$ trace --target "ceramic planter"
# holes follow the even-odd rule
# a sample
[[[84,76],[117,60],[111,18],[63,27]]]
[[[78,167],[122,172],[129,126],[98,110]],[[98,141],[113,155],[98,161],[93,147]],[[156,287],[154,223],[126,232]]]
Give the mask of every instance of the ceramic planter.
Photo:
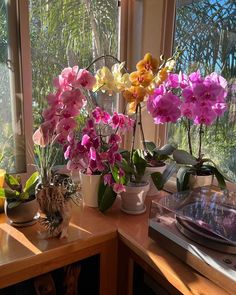
[[[84,204],[90,207],[98,207],[98,192],[99,186],[101,179],[101,175],[89,175],[82,173],[80,173],[80,177],[82,194]]]
[[[131,183],[131,184],[125,187],[126,191],[121,193],[121,197],[122,201],[121,210],[129,214],[140,214],[145,212],[146,211],[145,200],[147,193],[149,189],[149,182],[145,182],[147,183],[137,184]]]
[[[143,175],[143,180],[145,181],[149,181],[150,183],[150,187],[148,193],[147,191],[147,196],[153,196],[157,195],[158,191],[158,190],[153,182],[152,177],[151,179],[151,174],[155,172],[158,172],[163,173],[166,167],[165,163],[163,166],[157,167],[146,167],[144,177]]]
[[[191,189],[199,187],[207,186],[212,185],[213,179],[214,176],[212,175],[202,175],[204,176],[198,175],[190,175],[189,182],[189,188]]]
[[[5,213],[9,219],[12,225],[18,227],[22,227],[34,224],[37,220],[39,216],[38,211],[39,207],[36,199],[34,198],[35,199],[25,202],[23,202],[16,207],[14,208],[10,208],[9,209],[7,200],[5,200],[4,209]]]

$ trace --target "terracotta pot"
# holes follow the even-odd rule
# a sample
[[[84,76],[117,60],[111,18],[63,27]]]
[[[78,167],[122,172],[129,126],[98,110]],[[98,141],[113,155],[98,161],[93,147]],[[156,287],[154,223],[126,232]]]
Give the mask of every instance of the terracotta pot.
[[[101,175],[89,175],[82,173],[80,173],[81,188],[84,204],[90,207],[98,207],[98,191],[101,178]]]
[[[196,175],[190,175],[189,182],[189,188],[191,189],[199,187],[208,186],[212,185],[213,179],[214,176],[212,175],[202,175],[204,176]]]
[[[126,191],[121,193],[121,197],[122,201],[121,210],[129,214],[140,214],[146,211],[145,200],[150,185],[149,182],[145,182],[147,183],[137,184],[131,183],[130,185],[125,187]]]
[[[4,209],[5,213],[10,220],[13,226],[22,227],[34,224],[37,220],[38,216],[38,210],[39,208],[37,200],[34,198],[35,199],[25,202],[23,202],[16,207],[14,208],[10,208],[9,209],[7,200],[5,200]]]
[[[143,180],[145,181],[149,181],[150,183],[150,187],[148,193],[147,191],[147,196],[153,196],[157,195],[158,191],[158,190],[155,185],[151,177],[151,175],[152,173],[157,172],[163,173],[166,167],[165,163],[163,166],[157,167],[146,167],[144,177],[143,175]]]

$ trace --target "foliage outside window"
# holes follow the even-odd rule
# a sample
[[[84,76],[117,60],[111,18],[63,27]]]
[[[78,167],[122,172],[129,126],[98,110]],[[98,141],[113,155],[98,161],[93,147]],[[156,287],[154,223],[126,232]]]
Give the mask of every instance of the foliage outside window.
[[[215,124],[204,129],[204,153],[206,157],[210,157],[230,178],[236,181],[236,119],[235,115],[236,103],[236,52],[235,48],[236,32],[236,24],[235,15],[236,5],[235,1],[225,0],[218,1],[214,0],[182,1],[180,0],[176,2],[176,25],[174,41],[176,45],[183,49],[183,54],[177,63],[177,72],[181,71],[189,73],[199,68],[202,74],[206,75],[214,71],[220,74],[226,78],[229,85],[227,101],[229,105],[228,110],[223,117],[217,120]],[[180,121],[178,124],[169,125],[168,132],[168,138],[169,142],[177,144],[179,148],[186,149],[188,148],[187,144],[186,129]],[[193,129],[192,137],[197,140],[198,126]],[[196,140],[193,144],[193,150],[198,146]]]
[[[37,127],[42,120],[42,110],[45,106],[45,96],[52,91],[53,87],[52,80],[66,67],[72,67],[77,64],[81,68],[86,68],[96,57],[106,54],[117,56],[118,52],[118,8],[116,0],[85,0],[81,1],[75,0],[51,0],[53,1],[44,0],[40,1],[36,0],[29,0],[30,24],[30,33],[32,53],[33,94],[34,120],[35,127]],[[103,102],[108,105],[108,109],[113,107],[112,103],[113,99]],[[94,64],[94,71],[101,66],[101,64]]]
[[[117,0],[54,0],[50,1],[44,0],[40,1],[36,0],[29,0],[30,29],[30,33],[32,57],[32,77],[34,129],[36,129],[42,121],[42,111],[45,107],[46,97],[53,89],[53,78],[57,76],[61,72],[63,68],[70,67],[77,65],[81,68],[86,68],[96,58],[103,55],[107,55],[118,56],[118,40],[119,20]],[[101,93],[96,99],[107,111],[113,111],[116,106],[116,96],[110,97]],[[101,62],[108,66],[115,62],[108,58],[95,63],[89,70],[91,71],[101,67]],[[63,153],[58,153],[57,164],[64,163]],[[80,123],[83,122],[83,111],[78,119]]]
[[[25,172],[26,169],[24,128],[23,119],[23,100],[21,78],[20,43],[19,34],[18,11],[17,1],[9,0],[0,0],[0,127],[0,155],[2,159],[0,168],[4,168],[10,173],[21,172]]]

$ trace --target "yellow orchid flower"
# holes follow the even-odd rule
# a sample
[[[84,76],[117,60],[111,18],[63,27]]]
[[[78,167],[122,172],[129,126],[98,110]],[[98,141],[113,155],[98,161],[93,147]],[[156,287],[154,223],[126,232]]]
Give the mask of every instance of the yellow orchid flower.
[[[124,91],[123,93],[123,97],[130,103],[129,108],[129,112],[134,113],[138,104],[139,103],[143,101],[147,93],[145,88],[144,88],[140,86],[131,86],[129,89]]]
[[[137,63],[136,67],[138,71],[146,70],[147,71],[152,71],[154,74],[157,71],[159,64],[158,60],[155,58],[149,53],[147,53],[142,60]]]
[[[106,67],[105,66],[98,70],[95,76],[96,80],[96,82],[93,88],[94,93],[95,92],[99,90],[103,91],[101,92],[106,92],[106,91],[110,94],[114,92],[117,92],[117,87],[116,87],[113,75],[110,70]]]
[[[160,69],[155,79],[156,84],[159,85],[163,83],[168,77],[168,73],[169,71],[167,67],[163,67],[165,68]]]
[[[129,79],[129,75],[128,73],[122,74],[123,69],[125,64],[125,62],[121,62],[123,63],[118,63],[112,66],[112,72],[114,79],[114,81],[119,92],[131,87],[131,83]]]
[[[147,87],[148,87],[153,79],[154,78],[152,73],[149,71],[144,70],[140,71],[136,71],[131,73],[129,77],[130,81],[131,81],[132,85],[137,86],[142,85],[140,86]]]
[[[173,59],[169,59],[169,61],[168,59],[165,65],[165,66],[168,70],[168,72],[170,72],[174,70],[176,64],[176,60]]]

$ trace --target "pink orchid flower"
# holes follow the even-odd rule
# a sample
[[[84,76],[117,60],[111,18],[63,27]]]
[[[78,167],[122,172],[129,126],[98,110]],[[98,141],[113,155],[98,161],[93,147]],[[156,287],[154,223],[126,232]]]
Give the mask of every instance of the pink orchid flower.
[[[60,120],[56,127],[56,129],[57,133],[61,133],[61,132],[65,131],[69,132],[66,134],[68,135],[70,131],[77,127],[77,125],[76,121],[72,118],[64,118]]]
[[[118,193],[117,194],[121,193],[125,191],[125,186],[122,184],[118,183],[114,183],[113,188],[114,192]]]
[[[95,77],[88,71],[85,69],[80,69],[77,76],[76,80],[72,83],[72,86],[77,87],[81,86],[86,89],[91,90],[92,90],[93,86],[95,85],[96,81]]]

